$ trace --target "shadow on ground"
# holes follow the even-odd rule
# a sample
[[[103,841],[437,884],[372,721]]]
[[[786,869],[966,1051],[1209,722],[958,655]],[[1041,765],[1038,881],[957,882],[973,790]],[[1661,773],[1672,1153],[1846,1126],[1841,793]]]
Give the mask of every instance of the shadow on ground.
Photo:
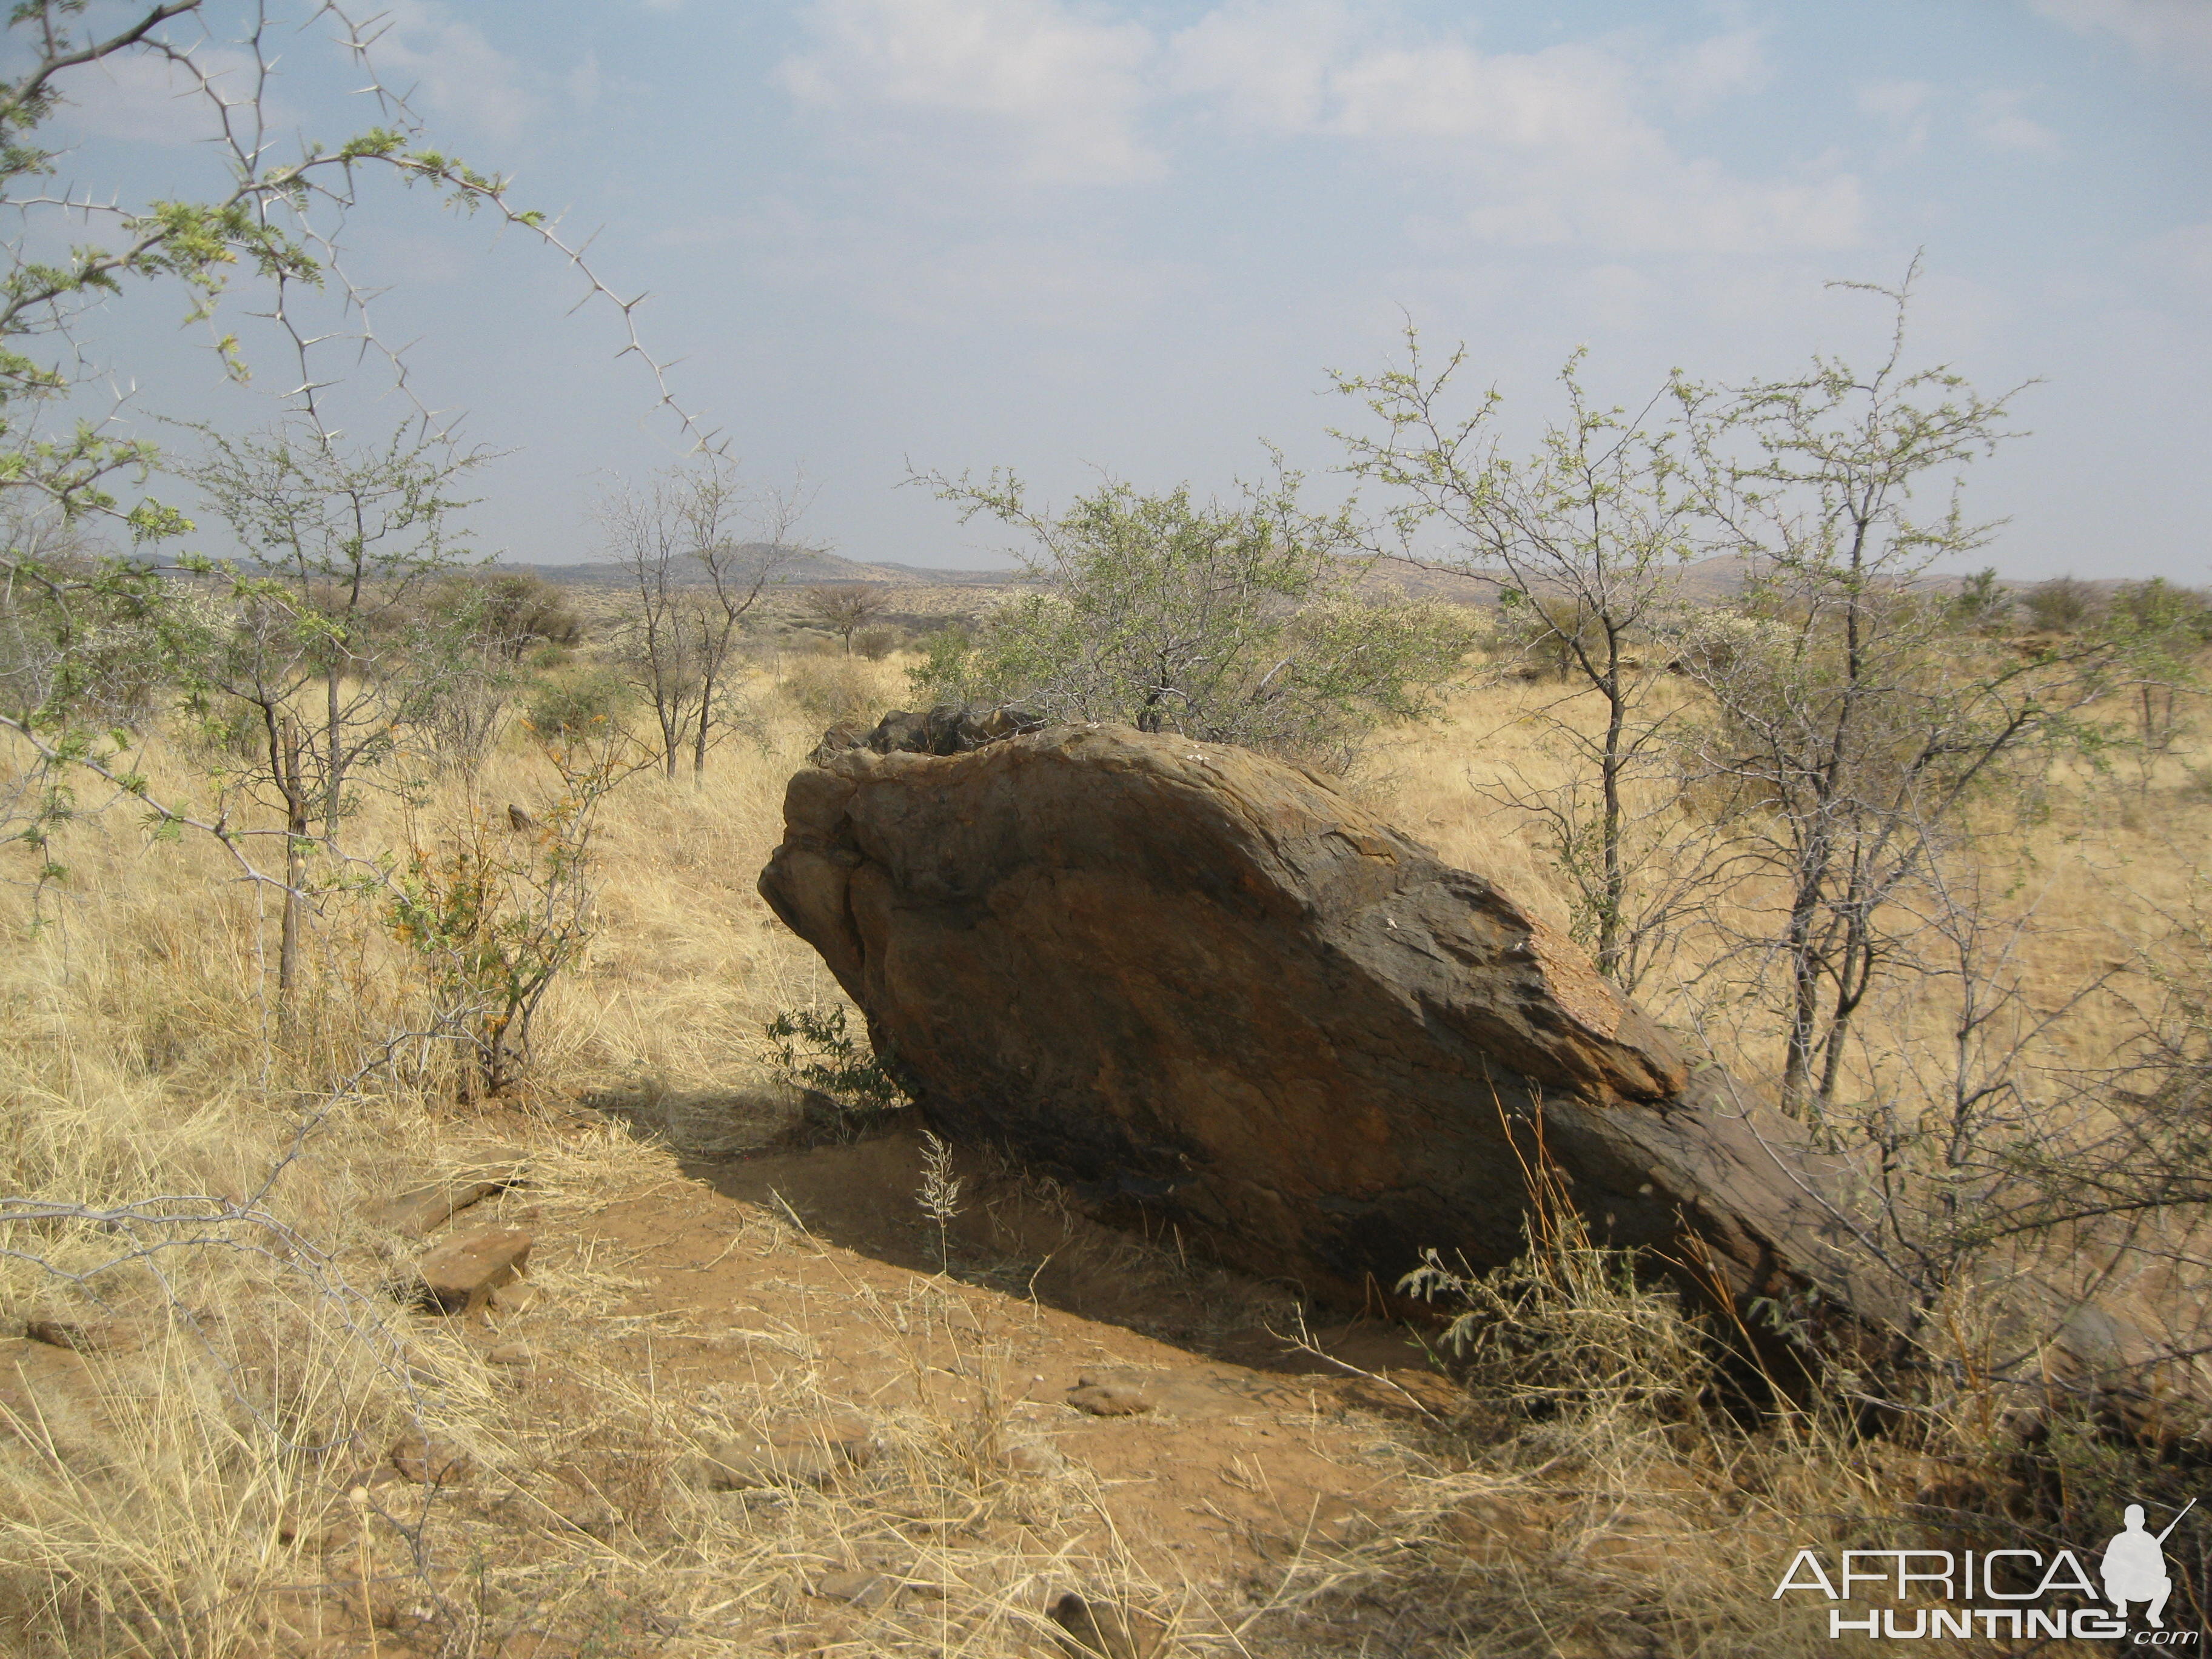
[[[1108,1225],[1084,1212],[1069,1189],[988,1149],[956,1149],[957,1210],[940,1228],[921,1200],[927,1158],[918,1120],[907,1111],[857,1119],[823,1095],[766,1079],[724,1091],[672,1091],[651,1082],[592,1097],[584,1103],[642,1140],[670,1146],[684,1175],[726,1196],[779,1212],[821,1239],[908,1272],[951,1275],[1249,1368],[1301,1375],[1436,1371],[1425,1340],[1433,1335],[1382,1317],[1312,1325],[1297,1285],[1253,1279],[1212,1263],[1198,1242],[1164,1223],[1139,1232]]]

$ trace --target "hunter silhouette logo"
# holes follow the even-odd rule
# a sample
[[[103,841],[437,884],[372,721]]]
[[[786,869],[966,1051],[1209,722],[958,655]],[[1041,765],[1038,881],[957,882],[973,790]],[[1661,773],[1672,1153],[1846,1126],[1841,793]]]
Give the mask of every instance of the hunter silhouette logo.
[[[2148,1529],[2143,1504],[2125,1506],[2123,1530],[2111,1536],[2099,1558],[2089,1549],[2014,1547],[1984,1549],[1846,1549],[1833,1555],[1812,1547],[1799,1547],[1773,1592],[1775,1599],[1807,1591],[1827,1601],[1828,1637],[1859,1636],[1905,1640],[1941,1638],[2106,1640],[2151,1648],[2198,1650],[2203,1632],[2167,1629],[2165,1614],[2177,1586],[2162,1547],[2198,1502],[2193,1498],[2154,1534]],[[2130,1632],[2130,1608],[2141,1607],[2146,1626]],[[2089,1575],[2094,1559],[2103,1589]]]
[[[2130,1603],[2138,1601],[2148,1602],[2145,1615],[2153,1629],[2164,1629],[2162,1613],[2173,1587],[2163,1559],[2162,1543],[2197,1502],[2193,1498],[2165,1529],[2154,1536],[2145,1530],[2145,1510],[2141,1504],[2130,1504],[2124,1512],[2124,1530],[2112,1537],[2105,1550],[2100,1570],[2106,1592],[2119,1619],[2126,1620]]]

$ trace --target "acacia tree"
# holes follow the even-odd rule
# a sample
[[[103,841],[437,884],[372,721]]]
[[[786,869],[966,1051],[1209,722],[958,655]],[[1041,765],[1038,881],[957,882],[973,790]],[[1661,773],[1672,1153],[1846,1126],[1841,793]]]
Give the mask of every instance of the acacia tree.
[[[688,738],[696,777],[702,774],[740,629],[769,586],[802,549],[788,544],[805,502],[797,490],[754,498],[743,494],[728,464],[711,456],[698,465],[673,469],[641,487],[620,483],[595,507],[605,547],[623,574],[628,599],[621,644],[631,680],[653,710],[665,774],[672,780]],[[766,537],[739,538],[749,526],[765,530]]]
[[[437,623],[477,641],[487,653],[509,667],[518,666],[528,653],[539,647],[574,647],[583,636],[583,621],[560,586],[527,570],[477,568],[453,572],[440,581],[424,606]]]
[[[286,359],[284,404],[302,428],[335,444],[325,398],[341,380],[331,354],[382,362],[401,397],[411,400],[401,354],[380,344],[370,319],[370,295],[347,276],[345,228],[375,174],[426,186],[463,212],[486,209],[550,248],[622,316],[628,350],[645,363],[688,439],[707,447],[712,440],[672,403],[659,363],[642,348],[630,302],[611,293],[545,215],[513,205],[506,181],[427,144],[404,98],[382,85],[374,64],[375,17],[346,0],[156,0],[128,8],[112,28],[88,22],[86,0],[21,0],[6,19],[11,68],[0,81],[0,496],[33,504],[6,510],[8,523],[110,518],[140,544],[184,534],[191,526],[174,508],[148,495],[126,499],[160,459],[156,446],[84,412],[101,385],[132,380],[128,366],[106,362],[86,331],[89,316],[139,288],[180,289],[187,323],[207,326],[209,344],[236,380],[247,379],[249,347],[222,322],[233,289],[251,287],[258,337]],[[175,615],[176,590],[143,561],[112,557],[75,564],[51,559],[39,540],[11,537],[0,549],[0,586],[64,651],[40,702],[0,711],[28,771],[9,795],[5,833],[46,859],[51,830],[76,809],[70,780],[119,779],[135,793],[125,737],[98,720],[85,689],[100,678],[82,651],[112,652],[127,628],[142,662],[163,662],[193,619]],[[93,189],[51,191],[56,155],[41,133],[80,79],[129,63],[154,64],[207,119],[226,177],[204,198],[136,200]],[[284,56],[302,57],[301,32],[326,31],[329,48],[354,71],[367,121],[343,139],[289,138],[297,124],[273,121],[265,100]],[[224,842],[242,858],[245,830],[216,819]],[[436,424],[417,404],[426,434]]]
[[[1838,284],[1883,298],[1893,313],[1888,350],[1870,374],[1822,356],[1802,375],[1693,400],[1707,510],[1751,570],[1743,609],[1759,621],[1723,652],[1686,653],[1683,664],[1710,696],[1712,713],[1689,736],[1699,770],[1780,896],[1771,932],[1729,923],[1739,951],[1779,970],[1784,1037],[1780,1091],[1785,1109],[1817,1121],[1835,1095],[1856,1014],[1883,975],[1909,968],[1914,926],[1901,900],[1966,835],[1976,801],[2024,784],[2063,739],[2085,734],[2075,715],[2098,696],[2112,653],[2102,641],[2071,641],[2028,656],[1960,635],[1920,582],[1932,563],[1984,547],[1995,527],[1966,520],[1961,501],[1963,469],[2005,438],[2009,394],[1985,398],[1948,367],[1908,368],[1905,342],[1916,263],[1899,288]],[[1916,492],[1937,498],[1923,512]]]
[[[1156,496],[1111,480],[1060,514],[1033,507],[1013,475],[924,478],[966,519],[984,514],[1027,532],[1034,545],[1019,554],[1041,587],[998,606],[964,643],[946,639],[916,674],[917,689],[942,696],[1031,702],[1055,718],[1109,720],[1273,750],[1340,769],[1350,766],[1364,735],[1381,721],[1425,714],[1473,643],[1473,628],[1455,609],[1365,598],[1359,585],[1369,565],[1346,516],[1310,514],[1297,502],[1298,477],[1281,471],[1270,486],[1247,486],[1239,501],[1194,503],[1187,485]]]
[[[2101,618],[2102,630],[2119,652],[2123,663],[2119,676],[2130,703],[2140,787],[2147,793],[2155,761],[2169,752],[2185,728],[2180,700],[2201,689],[2198,659],[2212,636],[2212,606],[2202,594],[2154,577],[2147,581],[2124,583],[2113,592]]]
[[[1711,884],[1705,849],[1686,844],[1674,804],[1670,701],[1659,696],[1667,654],[1651,648],[1680,616],[1676,569],[1703,548],[1707,530],[1700,496],[1685,467],[1680,421],[1692,396],[1677,376],[1635,416],[1592,402],[1580,380],[1581,351],[1561,369],[1565,416],[1547,425],[1538,449],[1524,460],[1503,455],[1492,425],[1502,398],[1492,389],[1468,413],[1452,412],[1452,381],[1465,362],[1464,345],[1432,369],[1410,324],[1403,363],[1372,375],[1334,374],[1336,390],[1362,401],[1382,424],[1381,433],[1341,432],[1352,475],[1392,492],[1388,521],[1397,557],[1491,580],[1522,645],[1559,665],[1569,690],[1537,709],[1549,746],[1569,767],[1565,783],[1540,787],[1519,778],[1507,790],[1508,803],[1534,818],[1570,886],[1574,921],[1603,973],[1632,992]],[[1594,731],[1585,712],[1594,698],[1599,713]]]
[[[435,659],[410,647],[426,590],[455,563],[465,538],[449,527],[449,516],[471,503],[449,492],[459,478],[490,458],[485,450],[459,451],[447,441],[410,440],[403,428],[378,451],[348,452],[317,429],[296,426],[234,439],[201,427],[207,450],[184,469],[248,551],[262,579],[245,581],[240,591],[258,618],[242,635],[254,658],[240,692],[258,709],[272,745],[283,720],[311,720],[312,742],[304,753],[325,837],[337,837],[349,778],[389,751],[411,672]],[[273,586],[282,589],[284,624],[270,626]],[[299,696],[311,680],[318,685],[318,706],[310,718]]]
[[[851,656],[854,631],[886,610],[890,602],[889,595],[865,583],[819,586],[808,590],[802,599],[801,613],[804,617],[841,638],[846,656]]]
[[[765,592],[793,562],[826,550],[794,540],[794,532],[811,496],[799,478],[787,489],[766,490],[739,502],[723,467],[710,461],[690,522],[694,562],[703,576],[705,592],[694,602],[702,684],[694,738],[694,776],[702,774],[710,743],[710,725],[721,704],[723,689],[741,629]],[[752,532],[746,542],[732,539],[740,523]]]

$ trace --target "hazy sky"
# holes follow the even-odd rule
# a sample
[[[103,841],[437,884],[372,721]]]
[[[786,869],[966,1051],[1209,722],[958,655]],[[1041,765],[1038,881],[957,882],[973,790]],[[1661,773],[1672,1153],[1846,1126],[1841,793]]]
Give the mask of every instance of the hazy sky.
[[[1638,402],[1674,365],[1719,380],[1786,373],[1815,349],[1871,356],[1884,319],[1827,279],[1894,280],[1925,249],[1917,344],[1990,390],[2039,378],[2017,404],[2027,436],[1978,471],[1972,504],[2013,521],[1990,556],[2008,574],[2153,574],[2212,582],[2212,4],[2206,0],[1829,0],[1828,3],[1449,4],[1094,0],[398,0],[379,52],[441,139],[478,165],[516,174],[516,199],[562,212],[617,289],[651,291],[639,327],[677,366],[672,382],[766,481],[803,469],[820,490],[808,527],[853,557],[977,564],[1000,540],[900,482],[908,469],[1014,468],[1056,501],[1105,472],[1223,490],[1276,442],[1326,489],[1349,405],[1327,394],[1327,368],[1380,368],[1407,313],[1435,342],[1468,342],[1470,392],[1495,382],[1523,432],[1547,410],[1559,362],[1586,343],[1595,388]],[[673,439],[604,309],[565,317],[574,283],[526,240],[385,190],[353,229],[387,337],[412,339],[415,383],[481,441],[516,451],[483,477],[480,544],[544,562],[591,556],[591,491],[672,459]],[[79,76],[70,177],[127,193],[181,189],[211,157],[151,72]],[[176,304],[137,298],[102,323],[99,343],[138,380],[141,413],[258,419],[175,335]],[[301,130],[336,138],[368,124],[304,42],[275,97]]]

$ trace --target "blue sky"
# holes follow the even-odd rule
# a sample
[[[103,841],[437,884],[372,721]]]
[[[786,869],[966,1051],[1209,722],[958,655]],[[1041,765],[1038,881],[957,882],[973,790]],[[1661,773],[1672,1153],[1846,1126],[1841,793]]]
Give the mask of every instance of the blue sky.
[[[1673,366],[1720,380],[1788,373],[1815,349],[1871,356],[1885,319],[1829,279],[1894,280],[1925,250],[1916,341],[1988,390],[2039,379],[2017,403],[2026,436],[1977,471],[1972,507],[2012,522],[1987,556],[2008,574],[2212,576],[2212,4],[2204,0],[1852,0],[1850,4],[1462,4],[1249,0],[1170,4],[1073,0],[397,0],[378,52],[444,143],[516,179],[516,199],[562,212],[617,289],[652,293],[636,315],[684,403],[704,412],[763,482],[804,473],[818,491],[807,528],[854,557],[975,565],[1000,544],[901,480],[907,470],[1012,467],[1056,501],[1109,471],[1146,485],[1224,489],[1277,443],[1327,491],[1347,405],[1326,395],[1328,368],[1380,368],[1407,313],[1433,342],[1468,341],[1471,387],[1496,383],[1521,436],[1550,409],[1551,375],[1582,344],[1596,390],[1638,403]],[[548,562],[591,556],[592,490],[668,463],[678,447],[607,311],[568,312],[574,280],[517,234],[385,191],[355,221],[356,272],[380,285],[380,331],[410,341],[416,387],[507,455],[481,477],[480,546]],[[84,73],[68,171],[129,195],[185,188],[214,161],[150,73]],[[283,377],[270,368],[240,396],[175,334],[176,304],[139,296],[98,320],[95,343],[137,380],[136,414],[264,419]],[[368,124],[341,75],[302,43],[275,96],[301,130],[335,137]]]

